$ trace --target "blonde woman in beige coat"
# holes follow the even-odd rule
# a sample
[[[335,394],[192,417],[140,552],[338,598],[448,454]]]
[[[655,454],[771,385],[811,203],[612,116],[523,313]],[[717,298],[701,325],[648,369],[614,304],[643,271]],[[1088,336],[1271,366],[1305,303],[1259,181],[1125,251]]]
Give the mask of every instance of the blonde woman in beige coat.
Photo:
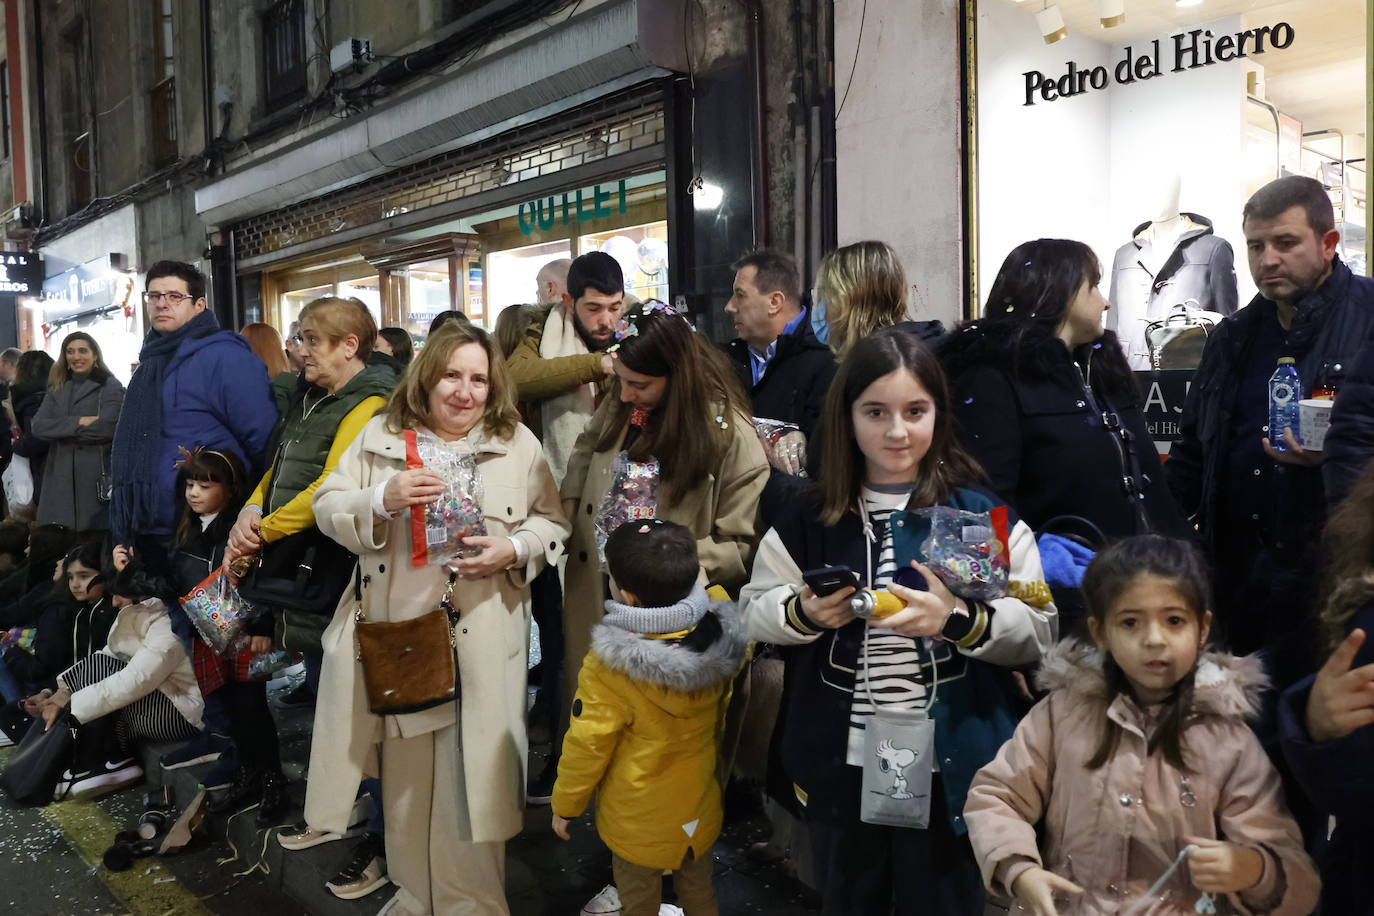
[[[512,385],[488,334],[466,323],[449,323],[434,334],[410,366],[384,412],[370,421],[314,496],[318,527],[359,556],[362,611],[370,622],[414,619],[438,607],[452,569],[458,573],[452,601],[462,616],[455,630],[459,700],[416,713],[382,717],[369,713],[360,662],[355,661],[354,589],[350,589],[323,636],[324,663],[315,720],[305,815],[312,828],[344,832],[359,778],[382,773],[388,875],[398,885],[397,914],[504,913],[504,842],[521,830],[526,742],[524,717],[529,627],[529,578],[561,555],[569,530],[539,442],[517,419]],[[416,568],[411,563],[410,507],[434,501],[443,490],[443,482],[432,469],[406,470],[405,429],[425,429],[473,454],[484,487],[480,500],[489,536],[467,540],[484,548],[476,557]]]
[[[756,542],[754,521],[770,467],[752,427],[748,403],[728,362],[671,307],[652,301],[636,305],[616,327],[612,352],[616,377],[588,427],[575,444],[561,492],[573,527],[566,570],[564,610],[565,650],[564,729],[582,661],[589,649],[592,628],[602,618],[607,579],[601,568],[594,520],[614,481],[612,462],[622,449],[635,461],[657,458],[661,466],[655,517],[686,526],[696,538],[703,584],[721,586],[734,595],[746,583]]]

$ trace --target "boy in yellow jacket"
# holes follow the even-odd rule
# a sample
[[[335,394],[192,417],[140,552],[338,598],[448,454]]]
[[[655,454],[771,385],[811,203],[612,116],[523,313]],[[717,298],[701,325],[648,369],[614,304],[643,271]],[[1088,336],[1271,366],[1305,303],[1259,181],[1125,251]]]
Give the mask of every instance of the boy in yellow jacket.
[[[554,832],[566,840],[569,820],[579,817],[596,791],[598,833],[613,853],[613,869],[623,916],[656,916],[661,905],[661,872],[671,869],[678,902],[688,916],[716,916],[718,911],[711,885],[711,847],[720,832],[722,817],[721,793],[716,774],[720,727],[731,681],[745,657],[746,641],[733,603],[711,601],[697,580],[698,562],[695,541],[687,528],[669,521],[625,522],[610,535],[605,546],[606,563],[624,601],[605,601],[606,616],[593,629],[591,647],[582,667],[552,799]]]

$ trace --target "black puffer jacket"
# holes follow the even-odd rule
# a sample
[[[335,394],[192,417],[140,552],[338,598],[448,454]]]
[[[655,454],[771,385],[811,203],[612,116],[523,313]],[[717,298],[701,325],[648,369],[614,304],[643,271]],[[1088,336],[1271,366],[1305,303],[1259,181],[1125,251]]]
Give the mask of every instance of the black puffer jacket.
[[[1189,529],[1166,487],[1159,458],[1140,409],[1140,398],[1115,337],[1111,332],[1071,354],[1061,340],[1040,328],[1011,321],[974,321],[955,330],[943,342],[938,353],[951,381],[954,418],[962,445],[983,465],[990,487],[1017,510],[1037,533],[1058,515],[1085,517],[1110,538],[1151,531],[1183,537]],[[1103,417],[1115,417],[1119,430],[1110,429]]]
[[[20,434],[13,442],[12,453],[29,459],[30,470],[34,484],[34,505],[38,502],[49,443],[33,435],[32,422],[47,393],[46,385],[40,382],[13,386],[11,390],[13,411]]]
[[[827,389],[836,369],[835,359],[830,349],[816,338],[810,326],[809,314],[804,312],[799,326],[793,333],[780,336],[776,342],[776,350],[758,384],[753,384],[748,345],[740,338],[727,344],[726,350],[757,417],[796,423],[810,441],[818,424]]]

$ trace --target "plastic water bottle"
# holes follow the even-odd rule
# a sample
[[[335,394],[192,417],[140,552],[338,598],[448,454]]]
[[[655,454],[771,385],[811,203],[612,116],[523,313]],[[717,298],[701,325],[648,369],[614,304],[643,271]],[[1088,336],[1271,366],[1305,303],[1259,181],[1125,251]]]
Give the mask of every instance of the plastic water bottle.
[[[1299,437],[1299,403],[1303,396],[1301,383],[1293,357],[1281,357],[1276,370],[1269,381],[1269,440],[1273,449],[1280,452],[1288,451],[1284,435],[1285,428],[1291,429],[1295,438]]]

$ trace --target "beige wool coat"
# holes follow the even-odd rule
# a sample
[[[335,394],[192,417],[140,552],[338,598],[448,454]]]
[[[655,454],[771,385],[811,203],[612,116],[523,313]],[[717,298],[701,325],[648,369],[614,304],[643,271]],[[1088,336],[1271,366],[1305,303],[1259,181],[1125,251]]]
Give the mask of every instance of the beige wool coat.
[[[704,584],[719,585],[733,595],[748,581],[750,565],[757,542],[755,530],[759,499],[768,480],[769,466],[750,418],[736,415],[729,421],[730,441],[715,471],[685,494],[661,493],[655,517],[687,526],[695,538]],[[613,482],[611,466],[629,427],[621,430],[615,447],[599,453],[592,449],[606,427],[613,421],[615,404],[607,397],[576,444],[561,491],[564,502],[575,502],[565,575],[564,613],[565,663],[565,712],[576,692],[578,672],[591,643],[591,630],[604,616],[605,577],[601,570],[593,520]]]
[[[530,612],[528,578],[561,555],[569,530],[539,441],[521,424],[510,440],[489,438],[478,428],[467,437],[483,482],[482,506],[489,535],[519,537],[531,558],[530,565],[480,580],[457,579],[452,602],[461,614],[456,633],[460,700],[416,713],[381,717],[369,712],[360,662],[355,661],[354,589],[349,588],[322,637],[324,660],[314,724],[305,816],[316,829],[344,832],[360,778],[376,774],[376,745],[387,738],[415,737],[458,722],[460,772],[456,774],[460,812],[454,835],[466,842],[504,841],[521,830],[527,747],[525,709]],[[363,611],[368,621],[404,621],[438,608],[449,575],[441,566],[412,567],[408,509],[385,521],[372,513],[373,489],[405,469],[405,439],[386,430],[380,415],[369,422],[312,498],[318,528],[358,555]],[[407,779],[407,774],[386,774],[386,778]]]

